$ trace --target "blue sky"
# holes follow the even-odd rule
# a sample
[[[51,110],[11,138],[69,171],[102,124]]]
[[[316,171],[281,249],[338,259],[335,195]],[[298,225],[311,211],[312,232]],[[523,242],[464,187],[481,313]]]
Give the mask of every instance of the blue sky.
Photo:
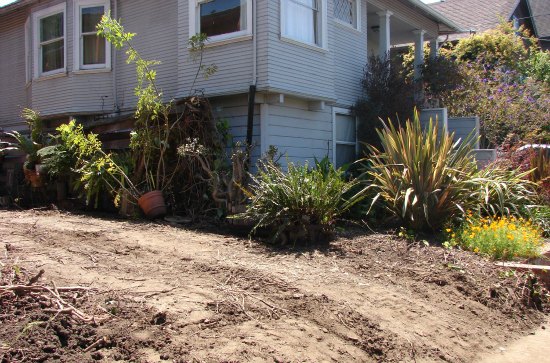
[[[2,6],[6,5],[15,1],[16,0],[0,0],[0,6]],[[428,3],[438,1],[440,0],[422,0],[423,2]]]

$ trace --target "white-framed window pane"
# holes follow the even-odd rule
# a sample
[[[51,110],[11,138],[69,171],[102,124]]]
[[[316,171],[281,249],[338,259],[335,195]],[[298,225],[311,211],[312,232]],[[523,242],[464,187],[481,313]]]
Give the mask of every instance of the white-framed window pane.
[[[336,141],[345,142],[351,142],[356,143],[356,124],[355,117],[348,115],[336,114],[335,118],[336,126]]]
[[[58,69],[64,68],[64,40],[62,39],[41,46],[42,58],[42,71],[44,73]]]
[[[63,13],[59,13],[40,19],[40,42],[46,42],[54,39],[59,38],[64,36],[64,32]]]
[[[211,0],[213,1],[204,2],[199,4],[199,10],[200,32],[205,34],[210,37],[219,35],[232,33],[247,29],[246,18],[247,20],[246,0]]]
[[[96,28],[97,24],[101,21],[101,19],[104,14],[104,6],[95,6],[93,7],[86,7],[81,9],[81,31],[84,35],[84,33],[96,32]]]
[[[355,145],[336,144],[336,167],[338,168],[346,164],[352,163],[352,162],[356,161],[356,149]]]
[[[335,0],[334,7],[334,14],[335,18],[345,23],[355,26],[356,22],[355,23],[356,0]]]
[[[293,0],[293,1],[307,6],[311,8],[317,8],[317,0]]]
[[[314,44],[318,44],[318,38],[317,34],[318,30],[318,15],[317,0],[286,0],[283,17],[284,35],[293,39],[307,43]]]
[[[104,64],[106,59],[105,50],[105,39],[95,34],[88,35],[83,35],[82,41],[83,51],[83,65]]]

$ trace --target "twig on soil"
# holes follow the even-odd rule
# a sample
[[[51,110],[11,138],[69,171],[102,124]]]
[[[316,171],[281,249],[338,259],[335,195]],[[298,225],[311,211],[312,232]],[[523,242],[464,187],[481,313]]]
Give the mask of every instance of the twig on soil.
[[[84,352],[88,352],[95,348],[99,347],[107,343],[108,343],[108,338],[104,336],[103,336],[85,349]]]
[[[171,292],[179,288],[180,287],[173,287],[175,288],[167,289],[163,290],[149,293],[143,296],[143,298],[149,298],[157,295]]]
[[[27,286],[29,286],[35,284],[45,272],[44,268],[43,270],[42,268],[35,276],[31,278],[27,284]]]
[[[246,307],[246,297],[251,298],[265,305],[270,318],[274,317],[279,318],[280,316],[279,312],[283,312],[290,315],[290,312],[286,309],[280,307],[275,304],[255,295],[255,294],[239,288],[236,288],[226,283],[236,276],[230,275],[228,279],[223,283],[215,279],[219,286],[219,289],[231,297],[230,302],[226,299],[222,300],[222,302],[228,302],[235,306],[251,319],[257,320],[248,313]],[[219,300],[216,303],[216,312],[219,312]]]
[[[44,270],[40,270],[38,274],[31,278],[27,285],[4,285],[0,286],[0,295],[11,294],[15,296],[29,295],[47,306],[52,308],[44,309],[44,312],[55,314],[50,320],[54,320],[60,315],[68,315],[72,318],[87,323],[96,323],[107,318],[96,319],[96,317],[88,315],[65,300],[60,293],[69,293],[74,292],[79,293],[91,291],[95,289],[80,286],[58,287],[52,280],[52,287],[41,285],[32,285],[44,274]],[[72,298],[76,300],[76,296]]]
[[[36,285],[29,286],[27,285],[8,285],[6,286],[0,286],[0,290],[11,291],[17,294],[22,294],[34,292],[52,292],[52,290],[46,286]],[[91,288],[79,286],[71,286],[67,287],[58,287],[57,290],[59,292],[64,292],[85,291],[94,291],[96,288]]]

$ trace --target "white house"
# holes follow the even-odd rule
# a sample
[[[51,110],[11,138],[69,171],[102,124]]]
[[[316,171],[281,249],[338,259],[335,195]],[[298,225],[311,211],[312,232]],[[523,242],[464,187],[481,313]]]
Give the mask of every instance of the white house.
[[[195,86],[211,99],[216,116],[226,118],[236,139],[245,139],[249,120],[253,122],[252,135],[256,145],[254,158],[274,144],[291,160],[300,161],[328,156],[339,165],[354,158],[356,150],[356,122],[349,111],[362,92],[361,81],[368,54],[386,54],[392,45],[415,42],[420,50],[425,41],[436,41],[438,36],[459,31],[458,26],[418,0],[165,0],[161,1],[129,0],[21,0],[0,9],[0,130],[25,129],[18,115],[24,106],[38,111],[54,125],[73,116],[89,127],[100,125],[107,131],[111,123],[118,122],[133,111],[136,99],[133,93],[135,74],[133,66],[126,64],[124,52],[115,50],[94,32],[101,15],[108,11],[122,22],[127,30],[136,33],[135,46],[147,59],[159,59],[158,80],[167,98],[181,98],[188,95],[196,68],[189,56],[188,38],[201,31],[210,37],[203,57],[206,64],[215,63],[219,71],[208,79],[199,79]],[[255,89],[254,98],[248,93]]]

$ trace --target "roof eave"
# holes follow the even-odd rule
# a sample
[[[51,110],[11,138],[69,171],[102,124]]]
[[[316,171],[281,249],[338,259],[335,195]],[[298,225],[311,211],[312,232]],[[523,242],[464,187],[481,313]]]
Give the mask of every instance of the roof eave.
[[[428,16],[439,24],[440,31],[440,35],[443,35],[459,33],[465,33],[470,31],[461,27],[453,21],[449,19],[428,5],[419,0],[408,0],[409,3],[418,8]]]
[[[18,1],[17,1],[2,7],[0,7],[0,15],[4,15],[21,8],[32,4],[36,2],[38,2],[38,0],[20,0]]]

